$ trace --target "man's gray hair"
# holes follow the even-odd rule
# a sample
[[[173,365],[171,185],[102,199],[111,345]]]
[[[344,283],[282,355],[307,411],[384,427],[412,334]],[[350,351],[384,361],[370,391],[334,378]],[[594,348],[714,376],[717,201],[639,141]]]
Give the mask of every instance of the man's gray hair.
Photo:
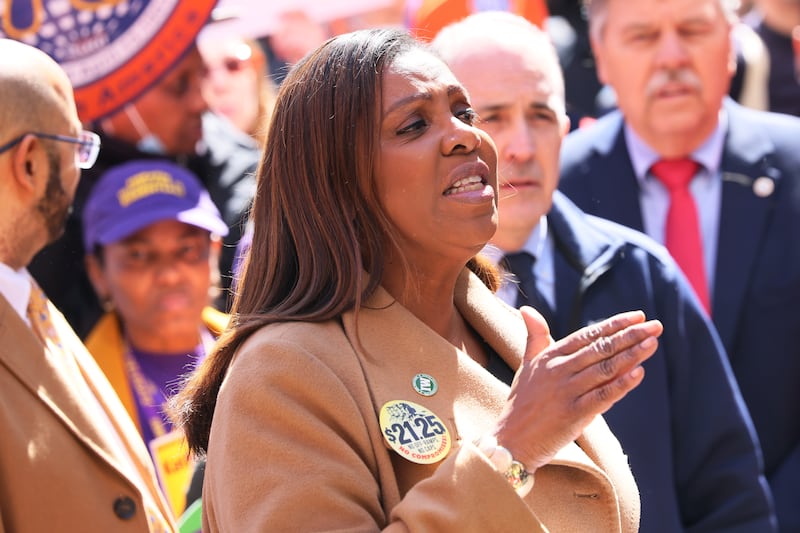
[[[606,21],[608,0],[583,0],[583,5],[589,24],[589,31],[592,38],[600,40],[602,36],[602,32]],[[722,8],[723,12],[731,23],[738,21],[738,10],[741,4],[740,0],[718,0]]]

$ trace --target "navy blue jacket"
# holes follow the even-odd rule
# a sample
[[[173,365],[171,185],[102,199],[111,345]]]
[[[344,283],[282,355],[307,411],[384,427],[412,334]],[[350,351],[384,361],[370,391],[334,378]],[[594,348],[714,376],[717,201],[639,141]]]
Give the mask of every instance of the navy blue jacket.
[[[648,318],[661,320],[665,328],[656,354],[644,364],[645,380],[603,416],[623,446],[640,489],[642,505],[641,532],[774,532],[775,520],[755,433],[717,334],[684,277],[664,247],[639,232],[583,213],[558,191],[547,221],[555,242],[556,318],[552,328],[555,338],[619,312],[641,309]]]
[[[765,471],[772,490],[781,531],[800,532],[800,119],[786,115],[752,111],[726,99],[724,105],[728,118],[721,167],[723,178],[720,226],[712,310],[713,318],[758,434],[764,458]],[[590,127],[568,135],[562,148],[561,190],[585,211],[639,230],[643,229],[638,187],[624,140],[621,113],[613,112]],[[756,195],[753,184],[769,179],[775,190],[767,196]]]

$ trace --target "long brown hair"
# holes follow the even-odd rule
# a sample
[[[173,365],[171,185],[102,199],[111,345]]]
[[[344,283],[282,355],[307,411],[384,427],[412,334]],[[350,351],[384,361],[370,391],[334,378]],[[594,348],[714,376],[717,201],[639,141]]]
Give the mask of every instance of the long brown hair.
[[[380,84],[384,66],[400,53],[421,46],[403,31],[382,29],[362,31],[335,37],[313,51],[294,67],[280,87],[258,173],[258,185],[250,216],[254,229],[252,245],[244,266],[232,312],[232,324],[174,400],[176,423],[184,428],[192,452],[201,453],[206,449],[216,398],[223,379],[235,351],[250,334],[266,324],[286,320],[325,321],[355,307],[378,286],[383,270],[385,238],[392,231],[380,207],[372,179],[373,159],[376,148],[381,101]]]
[[[378,146],[381,111],[381,83],[383,70],[400,54],[424,46],[402,30],[391,29],[361,30],[332,38],[296,64],[280,87],[258,173],[257,190],[250,216],[254,229],[253,238],[234,300],[231,325],[172,402],[174,421],[185,430],[191,452],[202,454],[206,450],[217,395],[235,351],[249,335],[265,325],[280,321],[326,321],[355,308],[377,288],[382,277],[387,246],[394,246],[393,228],[381,207],[373,179],[374,157]],[[478,268],[476,259],[469,262],[488,280],[492,269]]]

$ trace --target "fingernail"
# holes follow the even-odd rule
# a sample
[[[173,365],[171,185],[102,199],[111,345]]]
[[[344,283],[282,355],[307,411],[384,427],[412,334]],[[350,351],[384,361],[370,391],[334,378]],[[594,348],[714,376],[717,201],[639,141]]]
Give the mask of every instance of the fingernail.
[[[639,343],[640,348],[645,350],[650,348],[654,346],[657,340],[653,337],[648,337]]]

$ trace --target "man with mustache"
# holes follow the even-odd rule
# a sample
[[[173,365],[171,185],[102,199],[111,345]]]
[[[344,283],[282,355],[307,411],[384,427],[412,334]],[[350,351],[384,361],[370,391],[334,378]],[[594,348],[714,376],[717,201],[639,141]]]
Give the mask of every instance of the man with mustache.
[[[497,147],[500,184],[498,199],[498,229],[484,253],[498,259],[505,253],[501,266],[517,277],[518,283],[506,283],[497,294],[512,306],[532,305],[546,317],[554,339],[620,311],[640,309],[662,321],[664,333],[656,355],[642,365],[646,376],[638,388],[603,414],[624,449],[641,493],[641,532],[670,533],[677,531],[773,531],[775,521],[751,424],[717,334],[667,250],[637,231],[585,214],[556,189],[559,178],[559,149],[570,124],[565,111],[564,84],[557,57],[546,34],[515,14],[485,11],[442,29],[432,44],[467,89],[481,129],[489,133]]]
[[[14,40],[0,39],[0,164],[0,429],[0,531],[23,533],[54,531],[70,533],[101,531],[153,533],[177,530],[160,489],[148,453],[124,408],[105,376],[62,316],[31,277],[26,268],[34,254],[61,234],[82,171],[94,165],[100,145],[98,136],[81,128],[71,85],[65,71],[44,52]]]
[[[562,149],[561,190],[587,212],[642,230],[668,247],[686,273],[717,328],[753,420],[763,452],[765,471],[774,496],[781,531],[800,531],[800,506],[796,505],[800,484],[800,307],[797,303],[800,285],[800,118],[745,109],[725,97],[734,69],[731,31],[736,17],[724,0],[593,0],[589,5],[590,35],[600,78],[616,91],[619,108],[591,127],[568,136]]]

